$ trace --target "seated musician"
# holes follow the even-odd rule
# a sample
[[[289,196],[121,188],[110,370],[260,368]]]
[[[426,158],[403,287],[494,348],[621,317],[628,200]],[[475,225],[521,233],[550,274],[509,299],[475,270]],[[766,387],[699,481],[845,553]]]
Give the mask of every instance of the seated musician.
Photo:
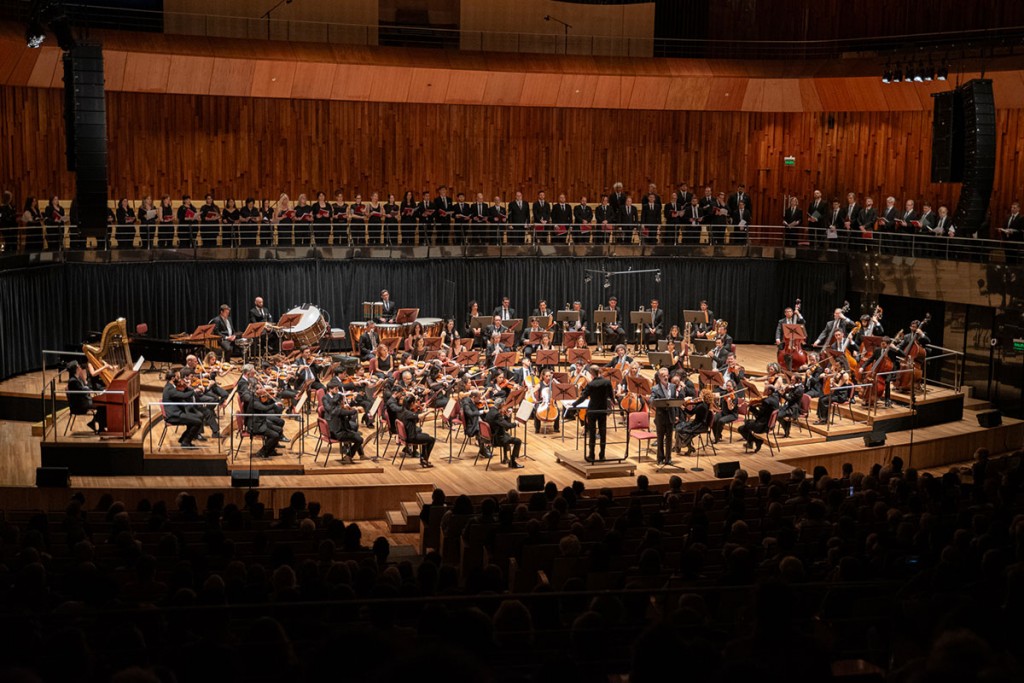
[[[717,320],[715,327],[715,340],[721,339],[725,348],[730,351],[733,345],[733,341],[732,337],[728,335],[728,322],[723,320]]]
[[[608,307],[606,310],[614,312],[617,315],[614,321],[605,325],[604,332],[604,341],[607,346],[616,346],[625,344],[626,340],[626,332],[619,319],[617,306],[618,302],[617,297],[611,296],[608,301]]]
[[[95,411],[93,417],[86,425],[99,435],[105,428],[106,422],[106,405],[94,405],[90,394],[81,392],[91,392],[86,371],[77,361],[70,361],[66,367],[69,377],[67,385],[69,410],[72,415],[85,415],[91,410]]]
[[[503,399],[507,397],[513,387],[511,372],[503,368],[491,367],[485,381],[485,386],[488,391],[488,395],[496,399]]]
[[[710,311],[707,300],[701,300],[699,304],[699,310],[702,315],[696,323],[693,329],[694,337],[703,339],[708,337],[708,333],[713,331],[715,327],[715,319],[713,311]]]
[[[582,303],[579,301],[573,301],[570,310],[579,314],[579,317],[578,321],[566,322],[565,329],[567,331],[585,332],[584,333],[581,338],[585,338],[587,330],[585,312],[582,308]]]
[[[269,458],[280,455],[276,449],[284,439],[284,432],[285,422],[281,415],[283,408],[280,404],[274,401],[266,387],[259,386],[256,392],[256,398],[251,404],[249,408],[251,415],[248,419],[248,430],[251,435],[263,437],[263,445],[254,456],[260,458]]]
[[[676,384],[676,394],[682,398],[697,398],[697,393],[696,388],[686,371],[675,371],[670,373],[670,382]]]
[[[420,427],[420,414],[422,407],[420,400],[416,395],[410,394],[405,397],[402,404],[402,408],[397,415],[397,419],[401,421],[405,427],[407,444],[419,445],[421,449],[420,462],[421,467],[426,468],[434,467],[429,461],[430,455],[435,443],[435,438],[424,432]]]
[[[670,372],[675,371],[680,371],[684,370],[686,357],[681,353],[682,343],[674,341],[669,341],[666,347],[666,352],[671,355],[672,361],[667,367]]]
[[[553,346],[551,334],[548,332],[544,332],[541,337],[541,341],[534,348],[534,352],[542,350],[547,351],[555,350],[555,347]],[[542,370],[549,369],[553,369],[554,366],[548,365],[539,365],[538,369]],[[585,341],[582,337],[578,340],[583,343],[583,348],[586,348]]]
[[[507,409],[503,409],[496,406],[491,406],[483,418],[491,428],[491,442],[496,447],[502,448],[511,447],[508,463],[509,469],[516,469],[524,467],[517,461],[522,444],[522,440],[510,433],[515,427],[515,423],[507,416]]]
[[[349,444],[349,448],[344,454],[343,459],[351,464],[354,455],[358,454],[361,459],[365,457],[363,446],[363,438],[358,431],[358,412],[349,406],[340,390],[340,386],[332,383],[327,389],[322,405],[325,418],[328,424],[331,439]]]
[[[420,336],[414,340],[410,353],[413,359],[417,362],[427,361],[428,350],[426,346],[426,342],[424,337]]]
[[[551,401],[554,389],[553,371],[549,369],[543,369],[541,374],[540,381],[534,392],[534,399],[538,407],[534,414],[535,432],[539,433],[541,429],[540,425],[541,421],[538,416],[539,407],[543,405],[545,401]],[[557,412],[553,422],[553,432],[558,433],[560,418]]]
[[[417,340],[422,338],[426,335],[422,323],[415,321],[407,337],[405,338],[404,347],[407,351],[411,351]]]
[[[301,379],[302,385],[313,391],[323,389],[324,385],[320,382],[319,373],[320,369],[313,355],[313,349],[309,346],[303,346],[301,355],[296,360],[296,373],[297,379]]]
[[[498,315],[494,315],[492,319],[492,323],[484,328],[483,333],[482,333],[485,340],[490,340],[495,333],[499,334],[510,331],[502,322],[502,318]]]
[[[360,359],[366,361],[372,358],[379,344],[379,340],[376,329],[376,325],[372,320],[366,323],[365,331],[359,336],[358,344]]]
[[[256,387],[258,382],[256,375],[256,370],[253,364],[249,363],[242,366],[240,378],[236,384],[236,393],[241,404],[241,412],[246,413],[255,394]]]
[[[679,325],[672,325],[667,336],[664,338],[668,341],[678,343],[677,349],[680,348],[684,338],[681,332]]]
[[[394,323],[398,310],[397,303],[390,298],[390,294],[388,290],[384,289],[380,293],[382,307],[381,310],[381,315],[377,321],[381,323]]]
[[[715,416],[712,426],[713,438],[715,443],[720,442],[725,425],[738,420],[738,411],[739,395],[736,391],[736,385],[730,380],[726,380],[720,390],[719,404],[721,409]]]
[[[267,376],[274,387],[274,393],[277,398],[291,401],[295,399],[297,395],[297,386],[294,390],[292,386],[296,381],[296,377],[294,368],[284,369],[285,359],[279,355],[274,355],[263,366],[263,372]]]
[[[698,399],[692,409],[692,418],[680,421],[675,428],[679,438],[679,444],[687,449],[685,455],[691,455],[697,451],[691,443],[697,436],[708,432],[708,415],[714,401],[714,393],[710,386],[705,386],[701,391]]]
[[[235,347],[234,343],[237,337],[235,329],[230,319],[230,307],[226,304],[222,304],[219,309],[219,314],[213,322],[214,326],[213,333],[221,338],[219,343],[224,355],[225,359],[229,358],[235,353]]]
[[[498,332],[493,332],[489,337],[490,340],[487,346],[485,353],[486,361],[488,366],[493,365],[497,354],[507,352],[508,350],[501,342],[501,334]]]
[[[335,376],[328,384],[328,389],[332,383],[337,385],[346,395],[346,400],[350,406],[362,409],[363,413],[362,423],[368,427],[374,427],[370,413],[372,406],[372,400],[367,394],[367,387],[377,384],[377,380],[370,380],[365,374],[364,370],[361,366],[354,371],[350,369],[336,368]]]
[[[618,344],[615,348],[615,356],[603,367],[613,367],[619,369],[622,374],[626,372],[633,361],[632,357],[628,356],[626,352],[627,350],[625,344]]]
[[[440,334],[442,348],[453,351],[456,340],[460,339],[460,334],[453,318],[449,318],[444,321],[442,330]]]
[[[194,441],[200,437],[203,427],[203,420],[196,409],[194,399],[194,394],[182,376],[180,370],[175,369],[167,372],[166,381],[162,395],[163,410],[164,418],[167,424],[184,426],[185,428],[178,442],[181,447],[190,449],[195,448]]]
[[[478,439],[480,421],[487,412],[487,404],[482,392],[478,389],[474,388],[461,400],[460,405],[463,417],[463,428],[466,436],[475,440],[478,444],[480,457],[489,458],[490,454],[484,444]]]
[[[644,342],[648,347],[655,346],[664,333],[664,310],[660,309],[658,299],[652,299],[650,302],[650,311],[652,315],[652,322],[644,325]]]
[[[812,398],[820,398],[823,394],[824,371],[823,364],[819,362],[819,355],[813,351],[808,354],[808,364],[803,368],[805,375],[803,383],[804,385],[804,393]]]
[[[722,372],[724,382],[732,381],[739,390],[742,397],[743,388],[740,381],[746,378],[744,368],[738,364],[734,352],[727,355],[726,366]]]
[[[638,361],[633,360],[629,365],[626,371],[622,373],[622,382],[618,385],[617,398],[621,398],[629,391],[627,379],[631,377],[635,381],[641,377],[640,365]]]
[[[511,378],[515,383],[526,387],[531,391],[540,383],[540,376],[534,368],[529,358],[523,358],[521,362],[521,367],[514,370]]]
[[[783,438],[789,438],[791,427],[793,422],[799,419],[802,399],[804,395],[804,386],[802,382],[794,382],[783,388],[781,396],[781,407],[779,408],[778,421],[783,430]]]
[[[426,369],[424,381],[428,391],[433,398],[430,402],[428,407],[432,407],[439,410],[444,408],[452,396],[452,390],[453,382],[452,378],[444,373],[439,363],[435,360],[429,363]]]
[[[715,347],[708,352],[708,356],[713,360],[713,369],[720,371],[727,366],[727,361],[729,353],[729,348],[725,346],[723,338],[716,338],[714,341]]]
[[[394,359],[390,349],[387,345],[381,344],[376,347],[373,357],[376,359],[376,364],[377,368],[374,374],[379,378],[383,378],[390,375],[394,369]]]
[[[819,398],[817,406],[817,420],[813,423],[816,425],[824,425],[827,421],[831,405],[836,404],[853,403],[852,383],[849,371],[841,370],[833,380],[830,393]]]
[[[534,344],[531,343],[531,337],[532,333],[539,333],[543,331],[539,325],[536,317],[530,317],[528,325],[521,336],[521,343],[524,355],[528,357],[531,356],[534,350]]]
[[[200,363],[196,356],[191,354],[186,357],[186,365],[181,369],[182,376],[189,380],[189,384],[195,389],[201,388],[203,391],[197,391],[197,401],[204,403],[220,404],[230,393],[217,384],[216,356],[214,354],[212,369],[205,364]],[[206,361],[207,365],[211,360],[208,354]]]
[[[765,388],[764,397],[750,402],[749,413],[752,417],[739,427],[738,432],[744,439],[746,443],[746,448],[753,448],[755,453],[759,452],[765,439],[756,436],[767,432],[770,419],[773,412],[779,409],[779,400],[773,385],[769,384]]]

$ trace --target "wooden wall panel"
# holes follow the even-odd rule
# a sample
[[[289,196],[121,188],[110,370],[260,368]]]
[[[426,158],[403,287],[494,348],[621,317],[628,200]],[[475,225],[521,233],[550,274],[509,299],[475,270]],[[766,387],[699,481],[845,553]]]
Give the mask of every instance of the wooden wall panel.
[[[520,187],[529,197],[542,188],[575,198],[586,191],[592,199],[618,179],[638,193],[649,182],[657,182],[667,200],[669,185],[684,181],[732,190],[737,182],[744,181],[753,195],[757,222],[776,224],[781,217],[784,195],[795,194],[805,201],[815,187],[829,196],[844,196],[848,189],[881,197],[928,199],[954,205],[960,186],[929,184],[931,111],[834,113],[830,128],[828,113],[660,111],[415,104],[261,98],[222,98],[114,92],[108,94],[111,196],[203,194],[211,188],[219,198],[289,194],[342,187],[348,192],[423,190],[445,182],[465,191],[510,197]],[[5,87],[0,90],[0,157],[16,161],[0,166],[0,189],[11,188],[20,203],[27,194],[72,196],[72,177],[64,171],[61,90]],[[999,217],[1024,185],[1024,110],[997,111],[997,173],[993,204]],[[796,156],[796,167],[783,166],[785,155]],[[607,98],[620,90],[609,86]]]

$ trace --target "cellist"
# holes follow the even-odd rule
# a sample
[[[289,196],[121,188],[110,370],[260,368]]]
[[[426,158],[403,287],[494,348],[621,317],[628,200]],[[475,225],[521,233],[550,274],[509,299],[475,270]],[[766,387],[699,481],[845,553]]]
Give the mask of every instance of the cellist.
[[[879,348],[873,356],[874,360],[869,369],[865,374],[864,381],[876,382],[876,388],[879,383],[884,383],[884,408],[892,408],[890,393],[893,376],[890,372],[899,366],[900,360],[904,358],[905,354],[893,344],[891,338],[884,337]],[[875,399],[879,399],[876,394]]]

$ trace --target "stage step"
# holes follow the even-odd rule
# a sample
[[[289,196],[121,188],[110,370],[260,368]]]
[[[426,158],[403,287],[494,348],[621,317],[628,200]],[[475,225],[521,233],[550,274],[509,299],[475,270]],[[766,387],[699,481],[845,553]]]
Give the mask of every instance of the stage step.
[[[812,431],[810,436],[805,431],[797,435],[795,428],[791,433],[790,438],[783,438],[780,434],[779,439],[779,446],[783,448],[823,442],[827,440],[825,436],[816,434]]]
[[[416,501],[417,505],[421,508],[426,505],[432,503],[432,491],[416,491]]]
[[[556,461],[587,479],[605,477],[633,476],[637,465],[636,461],[632,460],[621,461],[616,460],[592,463],[586,461],[581,454],[570,451],[555,451]]]
[[[406,524],[412,532],[418,532],[420,527],[420,517],[421,505],[415,501],[403,501],[401,504],[401,512],[406,520]]]
[[[389,510],[385,512],[385,517],[388,524],[389,531],[393,533],[411,533],[416,531],[408,523],[402,511],[398,510]]]
[[[980,399],[965,397],[964,402],[964,409],[970,411],[980,411],[992,409],[993,407],[992,402]]]

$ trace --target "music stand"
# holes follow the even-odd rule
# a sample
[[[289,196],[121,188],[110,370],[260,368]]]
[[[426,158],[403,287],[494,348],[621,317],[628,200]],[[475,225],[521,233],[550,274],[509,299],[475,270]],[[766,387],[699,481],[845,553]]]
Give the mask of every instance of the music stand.
[[[442,346],[442,341],[441,337],[424,337],[424,345],[427,350],[435,351],[439,351]]]
[[[592,355],[589,348],[585,348],[581,349],[577,348],[570,348],[566,351],[567,361],[569,363],[577,363],[581,360],[588,366],[592,361]]]
[[[513,332],[504,332],[500,334],[500,343],[507,347],[513,348],[516,346],[515,333]]]
[[[715,370],[701,370],[699,373],[699,379],[701,384],[704,385],[709,384],[714,387],[720,387],[724,385],[724,379],[721,373]]]
[[[693,325],[704,324],[712,324],[713,320],[709,311],[707,315],[703,311],[697,310],[683,310],[683,323],[689,322]]]
[[[710,371],[713,369],[713,363],[712,359],[706,356],[695,355],[691,354],[689,357],[690,367],[692,371],[699,372],[703,370]]]
[[[618,310],[598,310],[593,312],[593,318],[595,326],[599,328],[599,337],[601,341],[600,346],[603,350],[604,342],[604,333],[605,327],[609,324],[615,323],[618,319]]]
[[[626,375],[627,392],[637,394],[647,400],[651,392],[651,384],[650,380],[642,376],[638,376]]]
[[[507,329],[513,332],[522,327],[524,321],[520,318],[516,318],[503,321],[502,323]]]
[[[184,337],[185,340],[192,341],[201,341],[217,335],[213,335],[214,324],[206,324],[204,325],[200,325],[195,329],[191,335]],[[301,316],[296,316],[297,318],[301,318]]]
[[[529,431],[528,423],[532,416],[536,408],[535,404],[529,401],[521,400],[513,416],[516,423],[523,425],[524,429],[523,446],[520,456],[522,458],[529,458],[528,453],[528,437]]]
[[[398,337],[391,337],[393,338],[380,339],[379,344],[387,347],[391,353],[395,353],[397,348],[400,344],[404,342],[404,338]]]
[[[493,364],[493,367],[497,367],[507,369],[515,366],[518,362],[518,353],[514,351],[509,352],[503,352],[496,354]]]
[[[610,380],[614,385],[622,382],[622,373],[618,367],[601,367],[600,372],[601,376]]]
[[[395,319],[395,324],[409,324],[414,323],[419,316],[420,308],[402,308],[397,311]]]
[[[457,362],[464,367],[476,365],[479,361],[480,354],[479,351],[465,350],[460,353],[456,359]]]
[[[424,360],[428,362],[435,360],[439,357],[441,351],[437,350],[427,350],[424,355]]]
[[[741,378],[740,383],[747,392],[749,392],[750,396],[747,400],[762,398],[762,393],[753,382],[745,378]]]
[[[243,346],[243,362],[247,362],[251,352],[251,342],[254,338],[260,346],[258,356],[262,357],[264,355],[262,345],[262,338],[266,329],[267,323],[262,322],[258,323],[250,323],[242,334],[242,339],[250,340],[250,344]]]
[[[547,315],[543,316],[530,316],[537,320],[539,326],[545,331],[549,329],[551,325],[552,319],[552,315]]]
[[[672,354],[668,352],[657,351],[657,352],[648,352],[648,360],[653,368],[668,367],[672,367],[675,363]]]
[[[478,315],[471,320],[470,327],[473,329],[479,329],[484,328],[491,324],[494,316],[490,316]]]
[[[564,347],[571,351],[573,350],[579,338],[584,338],[586,333],[583,331],[564,331],[562,343]],[[574,349],[578,351],[583,349]]]
[[[544,367],[554,367],[558,365],[559,359],[559,351],[556,349],[541,349],[535,351],[535,358],[534,363],[539,366]]]
[[[715,348],[715,340],[697,339],[695,338],[690,340],[693,347],[693,353],[700,355],[706,355],[707,353]]]
[[[461,338],[454,340],[453,349],[455,354],[460,354],[464,351],[471,350],[474,342],[473,338]]]
[[[653,325],[653,312],[649,310],[630,311],[629,317],[630,319],[630,327],[635,330],[636,337],[634,343],[634,349],[636,353],[642,348],[643,342],[644,328]]]
[[[540,331],[530,331],[529,342],[531,344],[537,344],[541,342],[543,335],[548,333],[542,330]]]
[[[277,328],[282,329],[289,329],[296,326],[301,320],[303,314],[292,313],[288,313],[282,315],[277,324]]]
[[[556,320],[561,323],[567,323],[574,324],[580,320],[580,311],[570,310],[561,310],[556,312]]]

